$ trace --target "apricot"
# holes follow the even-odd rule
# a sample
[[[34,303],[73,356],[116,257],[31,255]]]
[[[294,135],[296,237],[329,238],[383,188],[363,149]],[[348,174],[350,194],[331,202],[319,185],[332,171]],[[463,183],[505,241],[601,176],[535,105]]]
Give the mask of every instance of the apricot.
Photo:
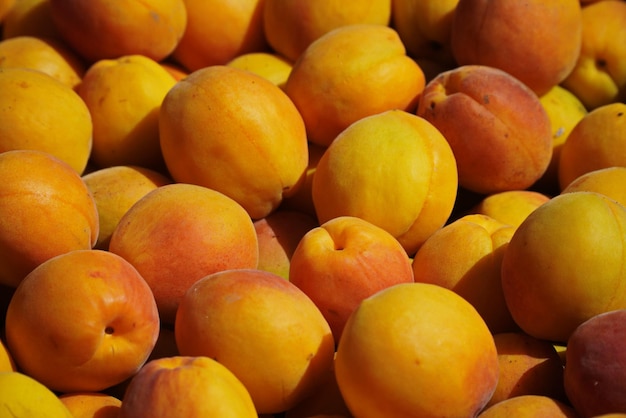
[[[502,290],[500,273],[503,254],[516,228],[485,215],[471,214],[454,220],[432,234],[424,243],[413,257],[412,266],[415,281],[434,284],[450,289],[471,303],[481,316],[492,333],[511,331],[518,329],[509,312]]]
[[[73,89],[79,84],[86,70],[86,66],[78,56],[63,43],[57,40],[27,36],[18,36],[11,38],[5,39],[0,42],[0,68],[28,68],[41,71],[60,81]]]
[[[550,200],[550,196],[542,193],[531,190],[509,190],[488,195],[483,198],[475,205],[471,208],[471,212],[488,216],[494,219],[510,226],[517,227],[538,207]]]
[[[562,0],[547,2],[542,0],[494,2],[483,0],[460,0],[456,7],[451,28],[451,46],[454,57],[458,65],[484,65],[504,70],[519,80],[540,96],[562,82],[574,68],[580,53],[583,36],[583,25],[579,0]],[[532,31],[527,27],[532,23]],[[527,66],[531,62],[532,70]]]
[[[356,24],[374,24],[387,27],[390,23],[392,3],[388,0],[368,0],[356,2],[346,2],[338,0],[320,0],[303,2],[298,0],[264,0],[263,13],[264,34],[271,48],[294,63],[311,43],[330,31],[340,27]]]
[[[319,225],[313,216],[305,213],[292,210],[279,209],[265,217],[254,221],[254,225],[259,246],[259,262],[257,268],[261,270],[272,272],[286,279],[289,279],[291,261],[293,254],[304,235]]]
[[[168,418],[175,417],[198,418],[256,418],[257,416],[251,397],[242,383],[229,369],[213,359],[206,357],[173,356],[151,361],[144,366],[132,379],[123,398],[119,418]]]
[[[90,63],[103,59],[111,59],[128,55],[143,55],[156,61],[160,61],[172,53],[182,37],[187,24],[187,13],[184,0],[128,0],[112,3],[106,0],[91,0],[87,2],[79,0],[48,0],[50,5],[49,9],[52,20],[62,39],[83,58]]]
[[[252,220],[240,205],[222,193],[202,186],[180,183],[159,186],[142,197],[122,216],[110,239],[109,250],[127,260],[138,270],[150,287],[156,300],[162,322],[173,324],[179,303],[187,290],[194,282],[211,273],[234,268],[256,268],[258,264],[258,241]]]
[[[159,113],[161,104],[166,94],[176,83],[176,79],[156,61],[141,55],[130,55],[112,59],[105,59],[97,61],[89,67],[77,89],[78,93],[89,109],[93,124],[93,145],[90,158],[92,163],[99,168],[121,165],[135,165],[161,171],[165,168],[160,146],[159,131]]]
[[[308,156],[306,131],[302,118],[294,104],[280,88],[265,78],[247,71],[232,67],[216,65],[198,70],[179,82],[168,92],[162,104],[159,120],[160,143],[166,165],[173,179],[178,182],[196,184],[214,189],[230,197],[243,206],[253,219],[263,218],[277,208],[284,197],[291,195],[299,188],[307,166]]]
[[[42,151],[51,154],[69,164],[78,174],[82,174],[87,165],[91,153],[93,127],[90,113],[86,105],[72,88],[49,75],[40,71],[19,67],[21,68],[0,68],[0,90],[2,94],[0,98],[0,152],[25,149]]]
[[[464,65],[442,73],[427,84],[420,98],[416,113],[434,125],[449,143],[455,156],[458,168],[459,185],[473,192],[485,194],[528,188],[544,174],[551,160],[552,154],[551,122],[537,95],[518,79],[499,69],[482,65]]]
[[[0,402],[3,406],[5,416],[22,417],[59,418],[74,418],[72,414],[59,399],[55,393],[37,380],[25,374],[16,371],[14,372],[0,372]]]
[[[264,34],[263,21],[263,11],[265,0],[241,0],[234,2],[229,1],[183,0],[187,15],[187,23],[183,34],[172,54],[172,59],[180,64],[190,72],[213,65],[223,65],[240,55],[248,53],[266,51],[267,45]]]
[[[269,52],[251,52],[238,55],[225,64],[229,66],[249,71],[261,76],[267,79],[279,87],[283,88],[290,74],[293,64],[283,57],[275,53]]]
[[[575,66],[562,85],[578,97],[588,110],[592,110],[603,105],[626,100],[626,69],[623,64],[623,57],[626,52],[626,2],[615,0],[608,1],[604,0],[584,4],[582,10],[582,31],[583,35],[581,50]]]
[[[144,364],[153,348],[159,332],[159,319],[156,303],[148,285],[134,267],[124,259],[110,252],[98,250],[74,250],[45,261],[26,276],[17,288],[8,307],[6,318],[6,332],[7,344],[19,369],[54,391],[63,392],[100,391],[120,383],[134,375]]]
[[[507,399],[527,395],[539,395],[544,396],[567,403],[563,383],[563,368],[561,359],[553,344],[548,341],[535,338],[522,332],[495,333],[494,340],[498,354],[499,366],[499,379],[494,393],[486,407],[491,406]]]
[[[620,348],[626,336],[626,309],[619,309],[598,314],[592,317],[578,326],[571,335],[567,342],[566,360],[564,374],[564,385],[569,400],[582,417],[590,417],[610,413],[626,413],[626,399],[624,395],[626,388],[626,353]]]
[[[392,22],[391,26],[395,28],[406,47],[408,54],[421,63],[421,59],[428,59],[445,66],[451,66],[455,64],[451,46],[451,35],[454,13],[459,0],[431,1],[401,0],[392,0]]]
[[[6,16],[14,6],[16,2],[16,0],[0,0],[0,24],[3,22]]]
[[[331,327],[335,341],[339,341],[347,319],[362,300],[381,290],[396,284],[413,282],[413,274],[410,261],[403,247],[389,232],[358,217],[342,216],[327,221],[321,225],[307,232],[300,241],[292,256],[289,273],[289,280],[309,296],[320,310]]]
[[[111,236],[123,215],[129,210],[132,205],[149,192],[163,185],[173,183],[170,179],[163,174],[147,168],[136,166],[121,165],[108,167],[92,171],[82,176],[82,179],[87,186],[95,201],[98,213],[99,233],[94,248],[107,250]]]
[[[540,101],[547,113],[551,123],[552,130],[553,148],[552,157],[549,165],[542,177],[533,185],[533,189],[538,190],[551,195],[558,194],[560,190],[558,178],[558,170],[560,154],[563,145],[570,133],[578,123],[588,112],[580,100],[570,91],[559,85],[551,89],[546,93],[539,97]]]
[[[506,248],[502,262],[502,285],[506,301],[513,318],[523,331],[536,338],[565,343],[578,325],[595,315],[607,311],[626,307],[626,272],[623,267],[625,262],[626,228],[626,208],[612,199],[598,193],[581,191],[559,195],[537,208],[517,229]]]
[[[0,186],[0,283],[15,288],[29,272],[43,262],[55,256],[74,250],[91,248],[97,240],[99,229],[97,207],[93,198],[84,182],[72,167],[47,153],[27,150],[16,150],[0,153],[0,176],[3,180]]]
[[[542,395],[520,395],[500,402],[491,406],[480,413],[477,418],[508,418],[513,416],[521,418],[533,418],[537,417],[548,418],[580,418],[576,411],[567,403]]]
[[[325,151],[316,168],[312,186],[312,196],[319,223],[323,223],[335,217],[344,216],[359,217],[385,230],[398,239],[410,257],[429,236],[445,224],[453,209],[457,191],[457,168],[454,156],[447,141],[437,129],[427,121],[413,114],[399,110],[391,110],[361,119],[342,132]]]
[[[72,414],[73,418],[118,418],[121,407],[121,400],[111,395],[106,394],[102,392],[78,392],[76,393],[61,394],[59,398]]]
[[[462,416],[466,417],[475,416],[485,405],[495,389],[498,377],[498,360],[493,338],[486,324],[471,304],[449,289],[427,283],[404,283],[389,287],[363,300],[347,322],[337,349],[335,364],[337,383],[347,405],[354,416],[364,417],[417,416],[421,417]]]
[[[31,36],[40,38],[62,40],[62,39],[51,17],[49,0],[16,0],[13,5],[6,15],[2,23],[2,39],[7,39],[19,36]]]
[[[624,186],[626,183],[626,167],[617,166],[613,166],[588,172],[578,177],[569,184],[561,193],[568,193],[580,191],[584,191],[600,193],[626,206],[626,189]]]
[[[586,173],[594,170],[616,166],[626,167],[626,153],[620,151],[626,147],[626,137],[622,134],[626,128],[626,103],[615,102],[597,108],[589,112],[573,129],[562,147],[558,170],[558,176],[561,189],[565,188],[578,177]]]
[[[284,89],[299,110],[305,123],[309,141],[327,147],[340,132],[359,119],[389,110],[398,109],[412,112],[416,108],[418,97],[425,85],[424,73],[416,62],[407,56],[405,48],[396,31],[390,27],[371,24],[359,24],[340,27],[325,34],[310,44],[294,64]]]
[[[286,411],[313,393],[327,375],[332,366],[335,345],[330,328],[320,311],[307,295],[292,283],[275,274],[255,269],[231,269],[206,276],[192,285],[182,299],[176,316],[175,329],[176,339],[181,355],[190,356],[205,356],[215,359],[228,368],[246,387],[259,414],[268,414]]]

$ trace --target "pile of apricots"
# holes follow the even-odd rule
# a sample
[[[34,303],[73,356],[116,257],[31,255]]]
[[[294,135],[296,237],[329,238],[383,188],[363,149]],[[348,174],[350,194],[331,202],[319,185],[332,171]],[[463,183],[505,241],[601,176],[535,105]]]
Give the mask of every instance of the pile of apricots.
[[[72,418],[505,418],[626,418],[626,197],[626,0],[312,0],[0,0],[0,416]]]

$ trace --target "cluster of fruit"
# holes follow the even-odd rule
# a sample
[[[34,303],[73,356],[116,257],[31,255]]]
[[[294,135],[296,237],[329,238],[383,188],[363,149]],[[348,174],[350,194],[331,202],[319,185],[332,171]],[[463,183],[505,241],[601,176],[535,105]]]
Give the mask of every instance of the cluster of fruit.
[[[621,0],[314,0],[0,0],[0,416],[99,418],[202,418],[561,417],[626,417],[626,245],[626,2]]]

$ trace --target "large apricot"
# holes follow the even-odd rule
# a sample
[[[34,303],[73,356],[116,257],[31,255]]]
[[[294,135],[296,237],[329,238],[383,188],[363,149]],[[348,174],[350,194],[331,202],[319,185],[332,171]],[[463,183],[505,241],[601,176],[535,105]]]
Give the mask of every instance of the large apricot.
[[[201,185],[223,193],[241,204],[253,219],[262,218],[277,208],[283,198],[295,192],[301,184],[308,162],[308,145],[304,123],[301,116],[291,100],[279,87],[263,77],[238,68],[217,65],[198,70],[176,84],[166,95],[161,107],[159,123],[161,148],[169,172],[175,181]]]
[[[168,56],[175,48],[181,39],[187,23],[187,13],[183,0],[128,0],[112,2],[105,0],[91,0],[86,2],[79,0],[49,0],[52,21],[63,39],[88,62],[94,62],[101,59],[113,59],[121,56],[138,54],[159,61]]]
[[[473,417],[486,405],[496,386],[498,377],[498,360],[494,340],[485,323],[470,303],[449,289],[427,283],[406,283],[392,286],[366,298],[352,314],[346,325],[337,349],[335,368],[338,385],[348,407],[354,416],[366,418],[409,417]]]
[[[0,284],[16,287],[27,274],[41,263],[55,256],[77,249],[90,249],[96,242],[99,231],[97,207],[92,195],[80,176],[67,164],[49,154],[38,151],[16,150],[0,153],[0,176],[3,180],[0,184]]]
[[[224,0],[215,1],[199,0],[183,0],[187,15],[187,23],[183,34],[172,54],[172,58],[188,70],[193,71],[212,65],[223,65],[242,54],[268,50],[264,34],[263,21],[263,11],[265,0],[240,0],[236,1]]]
[[[164,172],[164,164],[160,146],[159,133],[159,113],[161,104],[166,94],[176,84],[176,79],[156,61],[141,55],[129,55],[97,61],[89,67],[77,89],[78,93],[89,109],[93,124],[93,145],[91,155],[91,161],[96,167],[101,168],[122,165],[136,165]]]
[[[270,46],[281,55],[292,61],[296,61],[308,46],[314,41],[328,32],[339,27],[355,24],[375,24],[387,27],[390,22],[392,2],[388,0],[363,0],[356,2],[347,2],[339,0],[321,0],[311,1],[289,0],[264,0],[263,13],[263,24],[265,36]]]
[[[561,0],[555,1],[533,0],[513,0],[492,2],[487,0],[460,0],[457,4],[451,29],[451,42],[453,54],[458,65],[485,65],[501,69],[520,80],[538,95],[542,95],[565,79],[574,68],[580,53],[583,35],[580,0]]]
[[[457,161],[460,186],[477,193],[487,194],[509,190],[528,188],[544,174],[552,158],[552,133],[550,120],[537,95],[519,80],[508,73],[496,68],[483,65],[465,65],[443,72],[428,83],[420,97],[417,114],[432,123],[448,141]]]
[[[219,192],[205,187],[181,183],[160,186],[137,201],[121,218],[111,237],[109,251],[121,256],[135,266],[150,286],[157,302],[162,321],[171,325],[174,321],[179,302],[192,284],[206,275],[231,268],[256,268],[258,264],[258,242],[253,223],[243,208],[232,199]]]
[[[361,119],[343,131],[324,152],[316,168],[312,186],[313,201],[320,224],[341,215],[359,217],[385,230],[398,239],[408,254],[412,256],[426,239],[446,222],[452,211],[457,193],[457,169],[454,156],[447,141],[434,126],[422,118],[401,110],[391,110]]]
[[[89,110],[84,102],[72,88],[51,76],[40,71],[20,67],[0,69],[0,133],[0,152],[25,149],[42,151],[51,154],[69,164],[78,174],[82,174],[88,163],[92,146],[93,126]]]
[[[395,30],[387,26],[359,24],[340,27],[325,34],[311,44],[294,64],[284,89],[302,115],[310,141],[323,146],[328,146],[342,130],[363,117],[394,109],[412,111],[416,108],[418,97],[425,85],[425,76],[418,64],[406,55],[405,47]]]
[[[533,211],[517,229],[506,248],[502,263],[502,285],[506,301],[513,318],[522,330],[534,337],[564,344],[577,326],[591,317],[609,310],[626,308],[626,232],[626,207],[599,193],[579,191],[556,196]]]

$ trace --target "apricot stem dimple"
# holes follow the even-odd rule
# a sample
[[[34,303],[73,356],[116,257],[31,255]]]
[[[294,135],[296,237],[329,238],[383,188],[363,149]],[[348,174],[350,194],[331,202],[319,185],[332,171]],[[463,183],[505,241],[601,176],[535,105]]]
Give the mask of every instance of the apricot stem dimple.
[[[111,326],[107,326],[105,329],[105,334],[110,335],[112,335],[114,332],[114,328]]]

